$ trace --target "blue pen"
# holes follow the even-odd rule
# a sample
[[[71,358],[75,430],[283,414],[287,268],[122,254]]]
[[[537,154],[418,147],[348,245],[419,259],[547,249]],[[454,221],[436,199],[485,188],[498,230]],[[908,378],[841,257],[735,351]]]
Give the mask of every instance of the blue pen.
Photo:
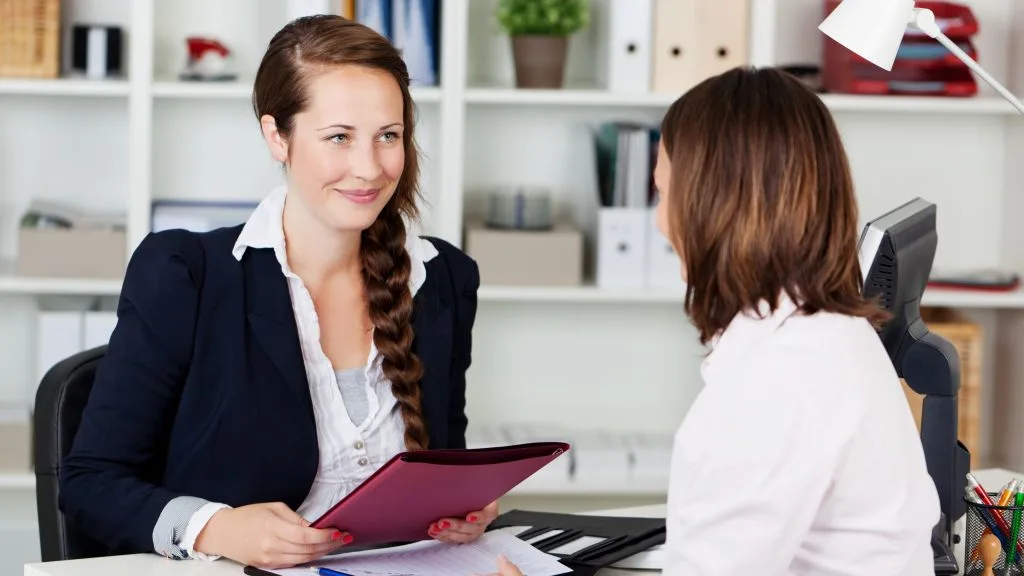
[[[342,572],[323,567],[311,567],[310,570],[320,576],[352,576],[352,575]]]

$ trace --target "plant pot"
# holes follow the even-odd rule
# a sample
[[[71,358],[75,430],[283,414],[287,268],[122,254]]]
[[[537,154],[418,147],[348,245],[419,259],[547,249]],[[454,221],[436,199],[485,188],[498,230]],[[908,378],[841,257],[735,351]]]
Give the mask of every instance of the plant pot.
[[[567,36],[543,35],[515,35],[511,37],[515,67],[516,85],[520,88],[562,88],[563,82],[568,42]]]

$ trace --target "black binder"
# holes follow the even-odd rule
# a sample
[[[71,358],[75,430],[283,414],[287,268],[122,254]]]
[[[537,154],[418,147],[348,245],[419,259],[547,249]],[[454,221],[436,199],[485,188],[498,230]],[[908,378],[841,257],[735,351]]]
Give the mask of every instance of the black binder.
[[[512,510],[501,515],[489,526],[488,530],[523,526],[531,528],[516,535],[521,539],[530,540],[551,531],[562,531],[557,535],[534,542],[533,547],[558,557],[563,565],[573,570],[574,575],[591,576],[600,569],[665,542],[665,518],[611,517]],[[586,536],[601,538],[600,542],[567,555],[552,551]]]

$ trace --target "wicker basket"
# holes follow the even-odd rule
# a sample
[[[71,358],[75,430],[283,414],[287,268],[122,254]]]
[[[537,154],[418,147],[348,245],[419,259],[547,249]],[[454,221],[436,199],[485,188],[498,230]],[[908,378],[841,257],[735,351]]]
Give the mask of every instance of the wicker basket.
[[[59,74],[60,66],[60,0],[0,0],[0,77],[56,78]]]
[[[922,308],[922,317],[931,332],[938,334],[953,344],[957,350],[960,358],[961,380],[958,403],[958,432],[959,438],[971,453],[971,464],[974,469],[979,468],[982,460],[980,437],[981,432],[983,340],[983,332],[981,326],[968,320],[954,310],[943,308]]]

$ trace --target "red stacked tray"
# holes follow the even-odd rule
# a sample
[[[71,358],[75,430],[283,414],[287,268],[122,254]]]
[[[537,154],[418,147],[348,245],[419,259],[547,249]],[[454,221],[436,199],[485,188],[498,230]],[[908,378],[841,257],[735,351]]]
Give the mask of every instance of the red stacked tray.
[[[969,96],[977,94],[977,84],[969,69],[947,49],[915,28],[908,26],[891,72],[882,70],[825,36],[822,76],[822,87],[826,92],[857,94]],[[969,7],[958,3],[938,1],[917,1],[916,7],[932,10],[943,33],[975,60],[978,55],[971,38],[979,32],[978,22]],[[829,14],[840,4],[839,0],[825,0],[825,15]]]

